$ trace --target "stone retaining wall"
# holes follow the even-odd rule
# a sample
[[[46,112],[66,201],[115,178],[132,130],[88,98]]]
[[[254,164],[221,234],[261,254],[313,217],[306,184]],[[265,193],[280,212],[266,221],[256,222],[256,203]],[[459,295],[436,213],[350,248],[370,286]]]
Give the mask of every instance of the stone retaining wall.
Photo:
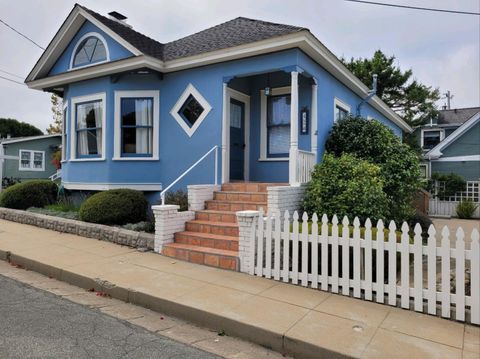
[[[143,248],[154,249],[154,234],[133,231],[121,228],[104,225],[89,223],[76,220],[67,219],[19,210],[4,208],[0,208],[0,219],[3,219],[57,231],[106,241],[137,248]]]

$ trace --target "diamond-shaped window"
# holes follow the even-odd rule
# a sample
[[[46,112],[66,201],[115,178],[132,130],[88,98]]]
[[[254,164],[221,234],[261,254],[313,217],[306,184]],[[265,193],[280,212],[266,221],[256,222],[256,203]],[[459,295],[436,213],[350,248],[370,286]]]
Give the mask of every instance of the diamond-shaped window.
[[[204,110],[200,103],[196,99],[196,98],[190,95],[184,103],[179,112],[179,113],[183,118],[189,127],[192,127],[199,118]]]
[[[209,104],[193,85],[189,84],[178,100],[177,102],[170,112],[171,114],[190,138],[211,110],[211,106]]]

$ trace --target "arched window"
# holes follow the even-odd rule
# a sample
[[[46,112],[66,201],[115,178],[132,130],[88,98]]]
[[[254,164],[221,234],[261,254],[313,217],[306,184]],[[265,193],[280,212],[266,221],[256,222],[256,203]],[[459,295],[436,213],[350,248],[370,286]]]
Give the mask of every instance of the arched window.
[[[89,33],[82,37],[78,42],[74,50],[72,59],[71,64],[71,68],[87,66],[91,64],[108,61],[109,59],[108,49],[105,40],[99,34]]]

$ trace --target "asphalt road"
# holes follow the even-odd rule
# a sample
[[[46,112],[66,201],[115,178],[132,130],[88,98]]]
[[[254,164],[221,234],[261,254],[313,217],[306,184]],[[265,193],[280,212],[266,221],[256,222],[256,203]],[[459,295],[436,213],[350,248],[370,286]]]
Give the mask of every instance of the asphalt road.
[[[213,355],[174,341],[121,320],[111,317],[96,310],[74,303],[51,294],[0,275],[0,359],[21,358],[109,358],[219,358]]]

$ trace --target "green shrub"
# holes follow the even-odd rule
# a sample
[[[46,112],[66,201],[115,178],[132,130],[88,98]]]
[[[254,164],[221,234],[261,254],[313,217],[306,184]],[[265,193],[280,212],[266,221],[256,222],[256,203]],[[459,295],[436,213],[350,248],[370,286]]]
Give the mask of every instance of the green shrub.
[[[470,200],[464,200],[460,202],[459,202],[456,208],[456,212],[458,217],[462,219],[470,219],[473,217],[475,210],[479,207]]]
[[[383,189],[386,195],[388,203],[387,217],[394,220],[398,223],[413,217],[414,211],[412,204],[413,197],[421,186],[419,162],[418,156],[392,132],[389,128],[378,121],[368,121],[360,117],[343,119],[335,123],[326,143],[326,151],[331,153],[338,157],[345,153],[353,154],[358,158],[380,166],[380,175],[383,179],[384,185]]]
[[[4,207],[24,210],[30,207],[42,207],[56,202],[58,188],[56,184],[48,180],[33,180],[16,184],[5,189],[0,196],[0,207]]]
[[[179,212],[180,211],[184,211],[188,210],[188,194],[186,191],[182,190],[178,190],[176,191],[168,192],[166,193],[165,202],[167,204],[180,206]]]
[[[432,174],[431,179],[429,183],[429,192],[435,195],[435,183],[436,181],[440,182],[444,184],[444,186],[440,186],[436,195],[442,199],[447,197],[454,196],[458,192],[464,191],[466,187],[466,181],[462,177],[455,173],[443,174],[437,172]]]
[[[103,224],[114,224],[121,225],[129,223],[137,223],[145,220],[146,216],[148,203],[142,192],[129,189],[116,189],[97,193],[91,196],[81,205],[79,213],[81,220],[88,222]]]
[[[1,182],[1,185],[3,189],[5,189],[13,185],[21,182],[19,178],[9,177],[4,177]]]
[[[347,216],[351,221],[356,215],[363,221],[368,217],[373,221],[386,218],[384,214],[388,213],[387,198],[383,190],[384,183],[380,173],[380,168],[375,165],[349,154],[345,154],[339,157],[335,157],[330,154],[326,154],[321,163],[316,166],[312,174],[312,179],[308,185],[304,202],[304,210],[311,214],[315,211],[319,216],[326,214],[330,217],[335,214],[342,220],[342,216]]]

